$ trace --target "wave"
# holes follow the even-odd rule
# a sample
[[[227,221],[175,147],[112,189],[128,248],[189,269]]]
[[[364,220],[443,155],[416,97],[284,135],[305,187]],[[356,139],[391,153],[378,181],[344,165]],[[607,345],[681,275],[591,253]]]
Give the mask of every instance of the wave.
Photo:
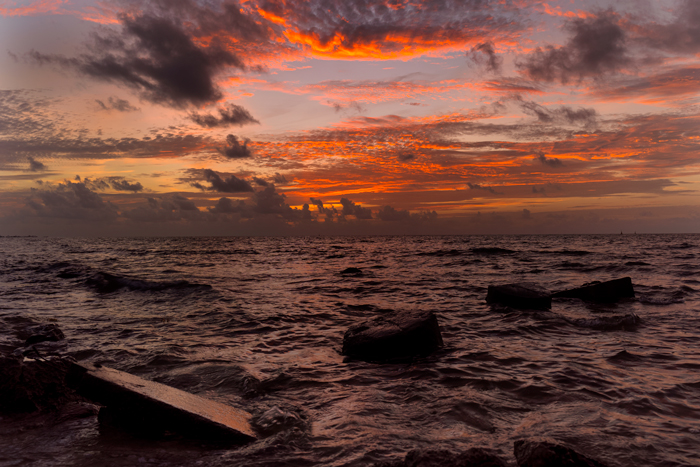
[[[604,331],[623,330],[634,330],[642,321],[640,317],[633,313],[622,316],[606,316],[593,318],[567,319],[568,322],[574,326]]]
[[[157,291],[172,290],[195,289],[211,289],[211,285],[191,283],[185,280],[169,281],[150,281],[114,275],[106,272],[97,272],[86,279],[85,283],[89,286],[94,288],[100,293],[111,293],[121,289],[133,291]]]

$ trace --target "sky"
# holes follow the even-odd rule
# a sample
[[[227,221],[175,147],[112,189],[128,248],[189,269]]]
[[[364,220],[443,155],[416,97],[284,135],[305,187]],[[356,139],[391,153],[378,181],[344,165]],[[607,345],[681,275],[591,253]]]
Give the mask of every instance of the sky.
[[[132,0],[0,0],[0,235],[113,236],[218,235],[512,234],[700,232],[700,2],[696,0],[561,1],[499,0]]]

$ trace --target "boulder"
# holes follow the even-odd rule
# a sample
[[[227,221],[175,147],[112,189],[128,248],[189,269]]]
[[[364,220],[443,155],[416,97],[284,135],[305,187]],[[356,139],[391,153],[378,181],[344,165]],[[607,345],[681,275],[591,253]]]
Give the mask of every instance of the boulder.
[[[578,288],[558,292],[552,295],[552,297],[577,298],[587,301],[605,303],[612,303],[624,298],[630,298],[635,296],[631,278],[629,277],[622,278],[603,282],[594,282]]]
[[[342,354],[354,358],[367,361],[379,361],[423,355],[427,355],[442,346],[443,342],[436,315],[430,311],[416,311],[392,312],[352,326],[344,334]]]
[[[250,424],[251,414],[242,410],[197,396],[175,388],[151,381],[117,370],[101,366],[74,364],[71,374],[71,382],[79,394],[104,406],[99,415],[100,421],[115,425],[138,434],[157,437],[167,432],[218,443],[242,444],[255,440],[256,436]]]
[[[546,310],[551,308],[551,298],[550,293],[538,286],[529,284],[524,285],[516,284],[504,284],[506,285],[489,286],[486,299],[486,302],[490,304],[495,303],[499,303],[513,308],[522,309],[529,309]]]
[[[481,448],[472,448],[462,453],[456,453],[446,450],[433,449],[425,450],[413,450],[407,453],[403,460],[375,464],[375,467],[507,467],[508,465],[505,461],[489,451]]]
[[[0,414],[25,413],[29,412],[53,410],[60,408],[63,404],[80,399],[67,384],[66,379],[73,361],[66,358],[54,357],[38,360],[31,359],[18,356],[0,356]]]
[[[606,467],[606,465],[581,454],[570,448],[549,442],[543,441],[535,441],[519,440],[514,443],[514,452],[517,462],[520,467]]]

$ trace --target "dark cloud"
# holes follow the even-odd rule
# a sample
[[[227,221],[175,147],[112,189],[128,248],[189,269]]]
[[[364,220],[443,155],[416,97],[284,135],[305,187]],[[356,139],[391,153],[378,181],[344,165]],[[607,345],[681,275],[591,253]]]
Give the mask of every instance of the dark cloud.
[[[539,47],[523,61],[516,63],[517,67],[532,80],[549,82],[558,81],[565,84],[573,80],[581,81],[586,78],[600,78],[606,74],[618,71],[630,64],[632,60],[629,54],[627,33],[620,24],[620,17],[610,9],[585,19],[577,18],[566,23],[565,28],[572,36],[565,45],[560,47],[548,46],[543,49]]]
[[[39,190],[33,188],[31,197],[27,201],[27,206],[38,216],[90,220],[114,220],[118,215],[116,207],[110,203],[103,201],[101,197],[82,182],[65,181],[52,188]]]
[[[563,167],[564,165],[560,159],[547,157],[543,152],[539,152],[535,158],[540,161],[543,165],[548,166],[554,168]]]
[[[467,58],[479,65],[485,67],[487,71],[494,73],[500,73],[503,61],[503,57],[498,57],[494,49],[494,44],[489,41],[480,43],[473,47],[467,54]]]
[[[284,185],[288,183],[288,182],[285,176],[281,174],[277,173],[276,172],[273,178],[273,182],[277,185]]]
[[[191,183],[192,186],[199,189],[227,193],[234,193],[253,192],[254,190],[250,183],[244,179],[240,179],[234,175],[224,178],[211,169],[205,169],[201,171],[202,179],[210,183],[210,187],[206,187],[196,182]]]
[[[484,190],[489,192],[493,194],[504,194],[499,192],[498,192],[492,187],[474,183],[474,184],[468,182],[467,185],[468,186],[470,190]]]
[[[524,208],[522,211],[522,217],[525,219],[530,219],[531,217],[531,211],[527,209]]]
[[[235,104],[229,104],[217,109],[218,117],[211,114],[202,114],[192,113],[188,116],[194,123],[207,128],[214,128],[236,126],[242,126],[255,123],[260,124],[245,108]]]
[[[334,219],[338,214],[337,209],[332,205],[329,207],[325,205],[322,200],[314,198],[310,198],[311,203],[317,207],[319,213],[323,215],[330,220]]]
[[[265,180],[258,177],[253,177],[253,181],[259,186],[266,187],[270,185],[270,183]]]
[[[214,80],[214,75],[228,67],[245,69],[243,61],[214,38],[207,46],[196,43],[185,22],[150,12],[134,15],[123,14],[119,17],[122,27],[120,32],[94,34],[88,52],[77,57],[69,58],[61,55],[45,54],[32,50],[27,56],[38,64],[54,64],[75,70],[84,75],[92,78],[121,84],[137,90],[143,99],[156,103],[177,107],[207,104],[218,100],[223,96]]]
[[[202,213],[196,206],[193,201],[179,194],[174,194],[158,198],[147,198],[147,204],[127,211],[123,212],[123,216],[129,219],[140,222],[156,222],[178,221],[183,219],[190,220],[198,220],[202,218]]]
[[[694,55],[700,52],[700,3],[696,0],[684,0],[678,3],[677,16],[671,22],[664,24],[655,22],[648,24],[637,26],[634,31],[638,40],[647,46],[673,53]]]
[[[349,215],[353,215],[358,219],[371,219],[372,217],[371,209],[363,207],[346,198],[341,198],[340,202],[342,206],[342,212],[341,212],[343,216]]]
[[[130,104],[129,102],[130,101],[110,96],[108,99],[107,104],[100,100],[96,100],[96,102],[102,110],[110,111],[111,110],[115,110],[121,112],[128,112],[139,111],[140,109]]]
[[[251,210],[248,205],[244,201],[240,200],[234,201],[228,198],[224,197],[219,199],[216,205],[212,208],[210,208],[210,212],[217,214],[230,214],[239,213],[244,214]],[[249,214],[242,217],[253,217]]]
[[[143,185],[139,182],[133,182],[133,183],[123,179],[111,179],[111,187],[115,190],[119,191],[134,192],[139,192],[143,190]]]
[[[416,155],[412,153],[406,152],[400,152],[398,156],[399,161],[406,162],[410,161],[416,158]]]
[[[34,159],[34,158],[30,156],[28,157],[29,165],[29,171],[34,172],[44,171],[48,169],[47,168],[46,165]]]
[[[249,158],[254,156],[248,147],[249,139],[244,139],[242,145],[236,136],[232,134],[228,134],[226,139],[227,145],[219,151],[226,157],[230,159],[234,159]]]
[[[597,113],[595,109],[589,108],[581,108],[575,109],[569,106],[561,106],[558,108],[550,109],[531,101],[520,101],[520,106],[526,114],[534,116],[542,123],[556,123],[581,124],[588,127],[594,126],[597,122]]]

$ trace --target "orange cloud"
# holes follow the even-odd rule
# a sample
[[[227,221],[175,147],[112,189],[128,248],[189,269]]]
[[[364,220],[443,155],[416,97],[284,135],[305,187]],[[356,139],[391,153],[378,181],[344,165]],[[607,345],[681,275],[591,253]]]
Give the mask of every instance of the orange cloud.
[[[37,0],[25,6],[16,6],[18,2],[4,2],[0,7],[0,14],[3,16],[32,16],[48,14],[62,14],[66,12],[60,7],[69,4],[68,0]]]

